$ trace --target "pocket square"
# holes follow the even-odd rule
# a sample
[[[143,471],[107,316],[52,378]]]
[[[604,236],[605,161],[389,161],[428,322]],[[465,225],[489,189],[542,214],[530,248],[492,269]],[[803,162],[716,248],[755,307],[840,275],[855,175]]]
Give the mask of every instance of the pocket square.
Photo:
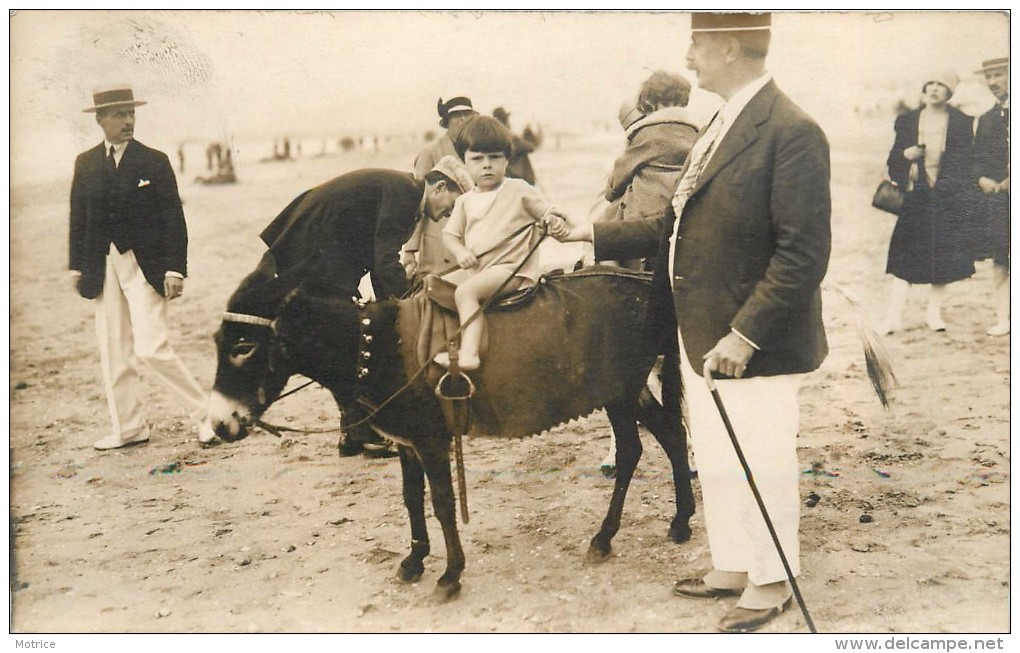
[[[145,179],[140,179],[137,186],[138,188],[142,188],[147,186],[150,185],[150,181]]]

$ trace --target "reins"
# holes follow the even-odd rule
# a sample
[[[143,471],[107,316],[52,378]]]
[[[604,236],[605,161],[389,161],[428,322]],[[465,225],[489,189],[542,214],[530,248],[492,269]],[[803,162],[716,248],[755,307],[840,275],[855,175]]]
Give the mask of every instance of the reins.
[[[548,235],[544,229],[542,234],[520,263],[488,299],[465,321],[450,335],[450,340],[456,339],[462,332],[465,327],[476,319],[495,301],[506,286],[534,254]],[[365,417],[351,424],[346,425],[347,430],[369,422],[388,405],[412,386],[417,379],[428,369],[432,361],[426,361],[408,378],[407,382],[378,405],[373,407]],[[271,424],[257,419],[253,424],[278,437],[282,437],[282,432],[309,433],[321,434],[341,431],[344,427],[325,429],[299,429]],[[263,317],[227,311],[223,315],[222,320],[255,325],[271,329],[275,333],[275,320]],[[538,226],[539,222],[532,222],[521,227],[479,256],[484,256],[515,238],[528,229]],[[274,403],[307,387],[316,381],[310,380],[278,396]],[[454,266],[440,273],[446,274],[460,268]],[[359,308],[364,308],[364,303],[358,302]]]
[[[533,227],[538,223],[528,223],[519,228],[498,242],[493,246],[477,255],[476,256],[480,258],[496,250],[511,241],[519,235],[529,228]],[[456,264],[434,274],[441,277],[461,268]],[[415,283],[399,298],[406,299],[417,290],[420,284]],[[525,259],[527,261],[532,252],[529,252]],[[513,273],[516,274],[520,267]]]
[[[497,299],[504,288],[524,266],[549,234],[544,230],[536,243],[532,246],[520,263],[480,307],[475,311],[449,336],[448,340],[453,341],[463,332],[464,328],[480,316]],[[373,409],[366,417],[348,426],[349,429],[370,421],[390,403],[409,388],[429,367],[432,361],[426,361],[412,374],[404,385]],[[490,252],[530,228],[537,226],[537,222],[526,225],[519,229],[495,246],[483,254]],[[459,269],[455,267],[450,270]]]

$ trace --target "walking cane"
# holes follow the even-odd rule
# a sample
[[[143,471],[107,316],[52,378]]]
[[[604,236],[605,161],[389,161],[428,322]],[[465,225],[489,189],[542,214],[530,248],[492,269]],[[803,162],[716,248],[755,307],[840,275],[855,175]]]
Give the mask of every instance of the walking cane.
[[[794,595],[804,617],[807,625],[812,633],[818,633],[809,613],[771,520],[755,482],[750,468],[739,444],[734,430],[715,384],[710,367],[712,359],[708,359],[703,369],[703,375],[743,470],[751,490],[780,558],[792,588]]]

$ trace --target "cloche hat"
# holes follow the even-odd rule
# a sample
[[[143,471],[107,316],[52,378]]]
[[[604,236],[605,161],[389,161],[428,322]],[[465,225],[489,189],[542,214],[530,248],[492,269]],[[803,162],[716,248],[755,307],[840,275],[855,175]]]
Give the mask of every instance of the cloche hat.
[[[960,81],[959,77],[956,72],[950,69],[943,69],[930,72],[928,77],[925,78],[922,88],[931,82],[935,82],[941,84],[950,90],[951,93],[954,93]]]
[[[463,112],[467,113],[476,114],[470,99],[464,96],[456,96],[445,102],[440,97],[437,102],[437,109],[440,119],[439,125],[446,128],[452,114]]]

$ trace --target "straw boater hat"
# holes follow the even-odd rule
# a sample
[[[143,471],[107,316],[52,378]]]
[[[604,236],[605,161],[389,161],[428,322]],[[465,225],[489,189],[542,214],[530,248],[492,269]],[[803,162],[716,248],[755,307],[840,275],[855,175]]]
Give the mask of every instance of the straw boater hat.
[[[446,128],[452,114],[461,112],[474,114],[478,113],[474,109],[470,99],[463,96],[457,96],[445,102],[440,97],[437,102],[437,111],[440,117],[440,126]]]
[[[143,105],[148,102],[134,99],[132,88],[125,85],[121,85],[111,88],[107,88],[94,91],[93,96],[94,106],[84,109],[83,112],[92,113],[108,108],[124,106],[133,107]]]
[[[981,69],[975,71],[976,74],[983,74],[989,71],[1002,68],[1008,68],[1009,64],[1009,57],[1004,57],[991,59],[983,61]]]

